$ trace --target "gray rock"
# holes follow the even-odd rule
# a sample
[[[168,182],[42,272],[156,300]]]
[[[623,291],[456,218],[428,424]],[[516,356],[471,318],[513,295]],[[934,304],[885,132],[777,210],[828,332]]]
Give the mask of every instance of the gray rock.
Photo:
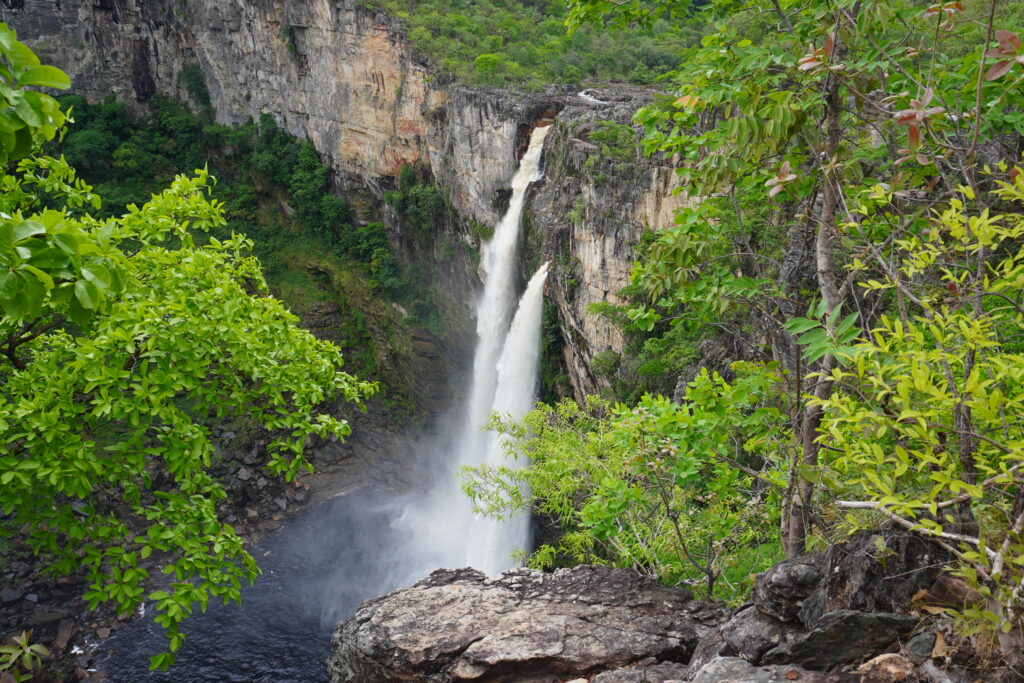
[[[690,679],[691,683],[765,683],[786,682],[796,680],[805,683],[827,683],[841,680],[839,676],[806,670],[798,666],[790,665],[775,665],[757,667],[742,658],[732,657],[719,657],[706,664]]]
[[[718,606],[691,601],[689,591],[662,585],[651,577],[642,577],[629,570],[590,566],[581,566],[548,574],[526,569],[511,570],[494,579],[471,569],[439,570],[414,586],[364,603],[334,633],[328,666],[333,680],[369,683],[402,680],[432,681],[469,680],[508,681],[545,681],[588,675],[647,662],[687,662],[698,642],[724,620],[727,612]]]
[[[936,638],[934,631],[925,631],[912,637],[903,648],[903,654],[916,663],[921,663],[931,658],[931,654],[935,644]]]
[[[764,653],[780,645],[794,629],[775,618],[764,613],[754,607],[748,607],[738,613],[721,627],[720,631],[726,644],[728,653],[736,655],[756,664]]]
[[[828,550],[821,565],[822,577],[813,594],[806,598],[799,614],[800,621],[808,628],[813,628],[823,614],[844,610],[871,612],[901,613],[909,610],[914,594],[933,585],[943,567],[952,559],[948,552],[912,533],[899,529],[890,529],[876,532],[866,531],[857,533],[845,542],[835,545]]]
[[[237,475],[239,480],[246,481],[250,480],[253,475],[253,470],[247,467],[243,467],[238,470]]]
[[[6,586],[0,590],[0,602],[5,603],[10,603],[22,599],[22,593],[19,591],[8,586]]]
[[[687,675],[687,681],[691,678],[707,663],[716,658],[725,654],[724,651],[728,646],[723,637],[720,629],[716,629],[704,638],[700,642],[692,655],[688,666]]]
[[[849,610],[841,610],[823,616],[811,632],[791,637],[783,644],[766,653],[761,661],[769,664],[792,663],[814,669],[821,669],[854,661],[868,655],[878,654],[900,637],[909,633],[917,626],[918,618],[910,615],[883,613],[866,613]]]
[[[681,680],[685,678],[687,671],[687,665],[676,663],[668,662],[664,663],[655,663],[648,665],[639,665],[622,668],[612,671],[601,673],[593,678],[590,683],[665,683],[666,681]]]
[[[795,621],[800,614],[803,603],[817,587],[821,577],[820,556],[809,556],[792,560],[784,561],[757,575],[753,592],[753,601],[759,611],[783,621]]]

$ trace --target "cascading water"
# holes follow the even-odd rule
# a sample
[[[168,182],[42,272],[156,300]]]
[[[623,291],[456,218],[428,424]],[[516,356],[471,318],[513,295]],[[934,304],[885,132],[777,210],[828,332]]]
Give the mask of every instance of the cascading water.
[[[457,467],[506,464],[501,442],[482,428],[493,410],[519,418],[532,406],[539,354],[543,290],[548,265],[543,265],[531,279],[512,321],[515,298],[515,274],[521,218],[528,186],[540,178],[541,153],[549,127],[535,128],[512,182],[513,191],[507,212],[495,229],[493,237],[482,249],[481,268],[485,286],[477,305],[477,338],[471,388],[460,428],[445,467],[425,501],[410,504],[396,524],[409,530],[412,574],[421,575],[438,567],[472,566],[491,575],[513,566],[512,553],[527,546],[529,520],[524,515],[504,522],[482,518],[473,511],[470,501],[458,488]]]
[[[532,408],[536,384],[543,310],[543,291],[548,269],[546,262],[535,273],[523,295],[505,341],[503,350],[497,365],[497,386],[492,410],[518,419]],[[489,574],[495,574],[509,567],[514,551],[527,549],[529,542],[529,516],[518,512],[507,520],[499,521],[478,517],[474,518],[468,540],[466,564]],[[500,437],[492,433],[485,433],[485,446],[479,451],[481,464],[496,467],[508,464]]]
[[[487,419],[493,405],[497,383],[497,365],[508,330],[515,298],[515,269],[518,251],[519,231],[526,193],[530,184],[541,178],[540,163],[543,143],[551,127],[534,128],[528,147],[512,180],[512,194],[507,212],[496,227],[491,240],[482,247],[481,268],[484,280],[484,289],[476,308],[477,322],[477,345],[475,350],[472,385],[467,406],[467,423],[462,443],[467,447],[460,449],[463,454],[472,453],[481,433],[480,427]],[[469,462],[475,461],[471,454]]]

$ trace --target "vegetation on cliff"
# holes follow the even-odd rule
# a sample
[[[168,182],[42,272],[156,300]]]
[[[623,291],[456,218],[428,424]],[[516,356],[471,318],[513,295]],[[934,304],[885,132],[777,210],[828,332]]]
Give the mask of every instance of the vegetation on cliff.
[[[252,241],[236,233],[213,235],[226,227],[222,204],[210,196],[211,179],[205,170],[172,178],[168,188],[112,217],[99,212],[103,202],[63,159],[45,155],[41,145],[63,133],[67,117],[57,101],[28,87],[68,87],[67,76],[44,64],[5,26],[0,24],[0,122],[0,154],[5,162],[0,200],[0,492],[4,536],[13,531],[37,556],[39,570],[59,575],[83,572],[90,604],[110,601],[126,615],[145,600],[155,604],[155,620],[166,629],[172,653],[185,637],[177,627],[186,616],[212,599],[238,600],[242,581],[251,581],[259,571],[231,526],[220,521],[214,506],[227,494],[208,471],[216,456],[209,424],[243,414],[270,433],[268,472],[291,479],[306,463],[302,447],[311,435],[345,437],[348,424],[320,411],[325,400],[339,398],[358,403],[375,388],[343,372],[340,350],[305,331],[279,301],[270,296],[259,263],[251,255]],[[156,559],[169,580],[160,591],[145,588]],[[166,666],[173,658],[166,652],[153,663]]]
[[[947,547],[959,559],[956,569],[983,597],[958,612],[969,629],[986,629],[1011,664],[1024,652],[1024,453],[1020,405],[1024,366],[1020,335],[1024,314],[1024,174],[1017,165],[1024,126],[1020,3],[790,2],[714,1],[703,10],[715,28],[687,52],[672,79],[676,93],[638,112],[646,149],[678,158],[685,189],[695,201],[651,235],[633,272],[633,306],[619,312],[637,334],[678,335],[739,349],[737,362],[689,375],[677,403],[650,396],[634,404],[542,407],[518,424],[497,421],[511,451],[534,459],[527,470],[495,469],[470,471],[467,487],[492,514],[529,505],[558,519],[567,531],[558,545],[542,547],[531,559],[537,566],[587,560],[634,567],[741,599],[752,569],[782,554],[793,556],[866,525],[892,521]],[[689,6],[673,2],[573,0],[570,24],[644,25],[688,16]],[[530,484],[531,498],[520,495],[520,483]]]
[[[701,24],[681,24],[657,20],[645,26],[629,27],[613,34],[588,25],[568,35],[565,25],[568,15],[567,4],[561,0],[552,0],[493,3],[487,0],[381,0],[374,4],[401,19],[407,27],[410,46],[437,61],[440,67],[470,84],[495,86],[514,85],[537,89],[552,83],[586,83],[625,79],[635,84],[647,84],[675,68],[682,48],[699,40]]]

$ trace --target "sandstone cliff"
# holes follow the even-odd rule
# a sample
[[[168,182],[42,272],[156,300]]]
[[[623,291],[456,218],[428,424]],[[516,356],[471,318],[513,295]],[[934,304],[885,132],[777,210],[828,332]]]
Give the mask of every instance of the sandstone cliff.
[[[611,323],[586,311],[592,302],[616,301],[615,293],[626,285],[635,242],[646,227],[670,221],[676,199],[668,196],[673,177],[669,169],[645,160],[597,168],[586,165],[596,148],[586,140],[586,126],[597,120],[626,121],[646,96],[635,91],[611,96],[610,104],[596,104],[563,91],[540,95],[464,88],[448,83],[405,45],[399,23],[355,0],[58,0],[2,0],[0,17],[36,48],[42,59],[68,71],[75,91],[95,100],[112,93],[139,106],[159,91],[188,100],[180,74],[185,67],[197,67],[204,76],[218,121],[231,124],[270,112],[288,132],[310,140],[335,171],[338,188],[381,196],[403,164],[418,164],[428,169],[459,218],[448,226],[448,241],[474,246],[470,223],[493,225],[501,215],[522,144],[534,124],[558,116],[546,156],[547,179],[537,190],[527,215],[531,231],[527,260],[554,259],[558,273],[549,290],[566,343],[563,354],[573,393],[579,396],[599,387],[587,366],[593,354],[605,350],[621,351],[623,340]],[[407,260],[429,262],[442,297],[441,306],[453,321],[468,318],[475,276],[465,248],[453,259],[438,259],[441,240],[435,240],[434,253],[414,252],[393,220],[392,236]]]

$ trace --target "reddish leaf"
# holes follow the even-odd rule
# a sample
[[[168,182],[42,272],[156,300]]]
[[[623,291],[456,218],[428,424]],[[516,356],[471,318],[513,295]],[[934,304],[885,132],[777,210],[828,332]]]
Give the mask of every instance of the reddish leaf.
[[[985,79],[988,81],[993,81],[998,79],[1007,73],[1013,65],[1013,61],[1009,60],[1005,60],[998,62],[991,67],[986,74]]]
[[[996,30],[995,37],[1000,46],[1003,50],[1015,53],[1019,51],[1021,47],[1020,39],[1013,33],[1008,30]]]
[[[920,130],[916,124],[912,123],[909,126],[908,134],[911,147],[917,149],[921,143],[921,134]]]
[[[931,162],[926,155],[918,153],[915,157],[918,162],[922,165],[927,165]]]
[[[824,47],[824,54],[826,57],[830,57],[833,51],[835,42],[834,38],[834,34],[830,34],[826,40]]]

